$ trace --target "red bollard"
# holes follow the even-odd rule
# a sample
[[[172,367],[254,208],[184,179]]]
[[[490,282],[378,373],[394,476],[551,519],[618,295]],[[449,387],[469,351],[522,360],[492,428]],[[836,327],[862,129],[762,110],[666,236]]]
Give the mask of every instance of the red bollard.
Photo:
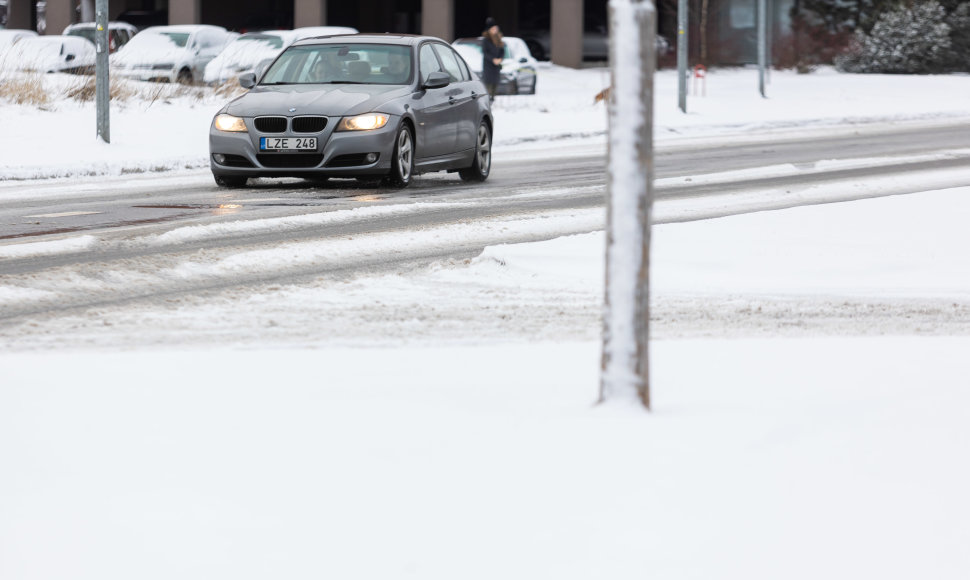
[[[699,82],[701,86],[701,95],[706,97],[706,66],[699,64],[693,67],[693,79],[692,88],[693,95],[697,96],[697,88]]]

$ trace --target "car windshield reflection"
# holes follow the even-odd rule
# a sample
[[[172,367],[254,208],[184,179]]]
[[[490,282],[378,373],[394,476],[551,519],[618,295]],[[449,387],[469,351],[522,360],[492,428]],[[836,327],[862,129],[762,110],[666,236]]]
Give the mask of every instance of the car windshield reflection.
[[[409,84],[412,79],[412,67],[410,49],[405,46],[370,44],[349,44],[345,45],[317,45],[292,47],[283,53],[264,75],[260,85],[321,84],[357,84],[400,85]]]

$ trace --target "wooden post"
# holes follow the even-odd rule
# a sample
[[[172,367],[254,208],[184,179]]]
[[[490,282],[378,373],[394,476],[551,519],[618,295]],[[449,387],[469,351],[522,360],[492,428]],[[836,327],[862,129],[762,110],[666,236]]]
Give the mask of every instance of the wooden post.
[[[600,402],[618,399],[637,400],[649,410],[650,402],[648,363],[649,313],[649,259],[653,166],[653,80],[655,64],[655,6],[650,0],[610,0],[610,59],[612,86],[609,105],[609,139],[607,185],[608,195],[607,210],[606,282]]]

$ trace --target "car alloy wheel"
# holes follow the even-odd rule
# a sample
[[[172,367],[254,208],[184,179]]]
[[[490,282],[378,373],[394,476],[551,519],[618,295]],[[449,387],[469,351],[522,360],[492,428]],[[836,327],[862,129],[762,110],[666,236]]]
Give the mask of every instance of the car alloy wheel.
[[[486,122],[482,121],[479,127],[475,153],[472,166],[459,172],[460,177],[464,180],[469,181],[485,181],[489,175],[490,171],[491,155],[491,135],[490,130]]]
[[[414,166],[414,152],[413,139],[410,127],[406,124],[402,124],[397,137],[393,156],[391,173],[387,179],[387,183],[395,187],[405,187],[411,183]]]

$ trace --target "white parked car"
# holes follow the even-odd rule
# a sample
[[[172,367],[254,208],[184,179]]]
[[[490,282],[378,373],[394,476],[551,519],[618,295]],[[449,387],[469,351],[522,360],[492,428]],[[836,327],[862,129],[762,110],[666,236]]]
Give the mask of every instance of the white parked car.
[[[108,37],[109,53],[114,53],[122,46],[132,39],[138,32],[137,28],[126,22],[108,22]],[[96,23],[92,22],[86,22],[68,25],[64,30],[62,34],[72,36],[80,36],[96,44]]]
[[[537,62],[530,52],[526,43],[520,37],[503,37],[505,47],[499,83],[496,93],[502,95],[535,94],[537,83]],[[452,46],[465,60],[472,72],[480,77],[483,69],[482,36],[477,38],[460,38],[455,40]]]
[[[279,53],[293,42],[295,38],[293,31],[285,30],[277,31],[244,33],[230,43],[221,53],[208,63],[205,69],[203,80],[206,84],[222,84],[232,78],[236,78],[242,74],[253,72],[258,65],[265,61],[272,61]]]
[[[111,56],[112,74],[140,80],[176,82],[187,84],[203,81],[205,66],[218,55],[238,35],[218,26],[206,25],[176,25],[150,27],[140,32],[129,42]]]
[[[94,44],[82,37],[52,35],[23,38],[13,45],[6,55],[6,66],[18,70],[46,73],[51,72],[67,72],[89,74],[93,73],[96,62],[96,50]]]
[[[294,42],[303,38],[341,34],[354,34],[358,32],[355,28],[331,26],[302,27],[294,30],[273,30],[243,34],[237,38],[206,66],[203,80],[207,84],[222,84],[231,79],[247,73],[256,73],[258,77],[286,47]]]
[[[2,67],[4,62],[4,55],[9,51],[12,46],[20,40],[26,38],[39,36],[35,31],[23,29],[0,29],[0,67]]]

